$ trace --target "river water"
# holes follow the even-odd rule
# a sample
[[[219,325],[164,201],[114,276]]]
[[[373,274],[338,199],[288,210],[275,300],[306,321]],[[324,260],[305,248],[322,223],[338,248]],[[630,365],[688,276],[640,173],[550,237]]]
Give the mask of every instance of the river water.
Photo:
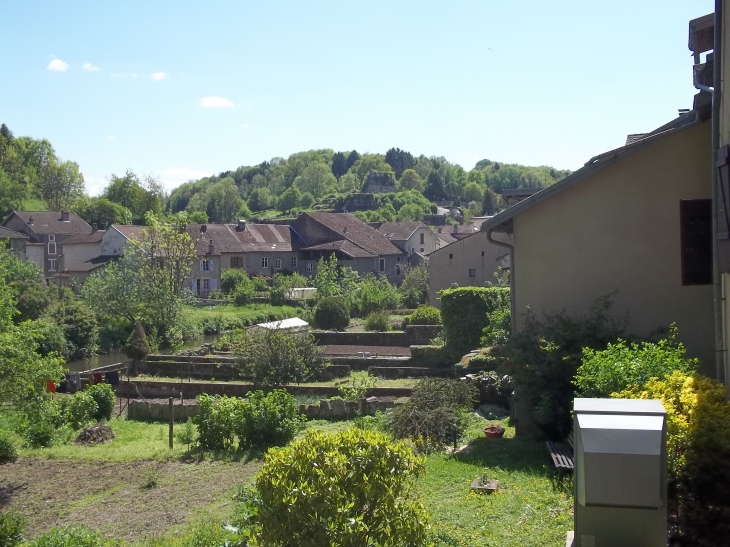
[[[96,355],[88,359],[77,360],[68,362],[66,366],[70,372],[79,372],[109,365],[125,362],[129,360],[125,352],[115,352],[107,354]],[[206,343],[211,343],[218,339],[219,335],[206,335],[201,338],[187,341],[184,345],[184,349],[194,348]],[[160,350],[160,354],[173,353],[169,350]]]

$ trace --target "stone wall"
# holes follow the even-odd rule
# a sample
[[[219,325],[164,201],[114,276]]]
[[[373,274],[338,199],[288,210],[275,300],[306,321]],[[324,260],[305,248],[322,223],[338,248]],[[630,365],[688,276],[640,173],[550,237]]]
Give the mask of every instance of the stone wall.
[[[450,368],[444,369],[439,369],[428,367],[390,367],[372,366],[368,368],[368,374],[386,379],[408,378],[435,377],[450,377],[454,375]]]
[[[442,331],[441,325],[408,325],[405,331],[385,332],[352,332],[316,331],[311,333],[320,345],[352,345],[375,346],[409,347],[413,345],[426,345]]]
[[[139,400],[135,399],[129,401],[127,418],[131,420],[148,421],[146,420],[159,421],[169,421],[170,415],[170,411],[169,400],[160,399],[144,400]],[[200,414],[200,409],[196,400],[188,400],[183,402],[179,399],[173,400],[173,411],[175,421],[184,421],[191,417]]]
[[[139,364],[138,373],[143,373],[150,376],[158,376],[176,378],[191,378],[203,380],[245,380],[246,378],[240,376],[234,364],[232,359],[218,356],[214,359],[172,356],[176,361],[160,360],[146,361]],[[353,369],[346,363],[335,363],[325,368],[319,378],[324,381],[340,378],[348,377]],[[185,359],[178,362],[178,359]]]
[[[166,398],[171,397],[180,398],[181,394],[184,399],[193,399],[199,395],[205,393],[212,395],[223,395],[243,397],[249,392],[257,388],[251,384],[244,384],[221,382],[191,382],[137,381],[133,382],[123,381],[115,389],[117,396],[125,398]],[[332,397],[340,395],[336,386],[289,385],[282,388],[286,390],[293,395],[310,395],[322,397]],[[410,396],[412,388],[393,388],[379,387],[367,391],[368,396],[389,397],[399,397]],[[271,390],[260,388],[264,391]]]

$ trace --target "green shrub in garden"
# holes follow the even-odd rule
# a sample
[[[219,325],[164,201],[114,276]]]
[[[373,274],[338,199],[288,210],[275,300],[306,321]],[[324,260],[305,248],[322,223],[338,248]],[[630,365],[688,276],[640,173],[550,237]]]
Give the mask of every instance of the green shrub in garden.
[[[403,329],[408,325],[438,325],[442,324],[441,311],[433,306],[425,305],[421,305],[411,314],[405,317],[403,321]]]
[[[0,430],[0,463],[11,461],[15,460],[18,455],[17,450],[15,446],[9,433],[2,430]],[[0,546],[2,543],[0,540]]]
[[[687,358],[684,346],[676,341],[677,329],[672,325],[669,338],[655,343],[650,342],[630,343],[620,339],[615,343],[609,343],[605,350],[598,350],[587,347],[583,348],[581,364],[577,371],[574,383],[578,394],[585,397],[607,397],[616,392],[626,389],[630,386],[643,387],[651,377],[661,378],[674,371],[692,373],[697,370],[699,360]]]
[[[21,516],[14,513],[6,513],[0,512],[0,547],[16,547],[20,545],[23,538],[22,533],[25,525],[25,521]]]
[[[84,390],[76,393],[69,404],[66,413],[66,421],[75,429],[79,429],[92,422],[96,421],[95,417],[99,411],[99,405],[88,390]]]
[[[302,427],[307,418],[298,414],[298,406],[294,397],[284,390],[274,390],[265,395],[262,391],[255,391],[247,394],[247,401],[238,406],[238,412],[235,417],[234,429],[239,441],[239,448],[264,447],[283,445],[292,440]]]
[[[340,433],[329,435],[311,430],[301,439],[284,448],[268,451],[263,467],[255,482],[260,497],[256,509],[260,526],[258,533],[260,544],[275,546],[295,545],[304,547],[377,545],[383,547],[410,546],[415,547],[427,545],[427,514],[412,492],[413,479],[423,472],[425,462],[402,443],[390,441],[384,434],[354,428]]]
[[[367,316],[364,322],[364,328],[366,331],[387,332],[390,328],[389,316],[386,312],[380,311],[382,312],[374,312]]]
[[[336,297],[326,297],[319,300],[314,313],[314,320],[317,327],[327,330],[343,330],[349,325],[350,319],[349,313],[345,302],[342,298]]]
[[[243,400],[235,397],[219,396],[212,396],[204,394],[197,396],[200,413],[192,419],[198,429],[198,441],[201,447],[208,449],[214,449],[225,450],[233,447],[235,440],[235,415],[239,413],[239,408]]]
[[[97,409],[93,416],[94,420],[98,422],[103,420],[110,421],[115,401],[115,395],[112,386],[105,383],[90,385],[85,391],[92,397],[97,404]]]

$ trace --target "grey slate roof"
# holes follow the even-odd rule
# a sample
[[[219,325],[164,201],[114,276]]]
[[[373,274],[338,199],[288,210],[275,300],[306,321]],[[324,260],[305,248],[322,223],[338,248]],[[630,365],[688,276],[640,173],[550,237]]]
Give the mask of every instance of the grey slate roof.
[[[322,213],[312,212],[301,214],[292,225],[293,230],[304,242],[303,250],[324,250],[328,244],[340,241],[348,241],[342,243],[339,249],[354,257],[388,256],[393,255],[401,255],[405,254],[377,230],[348,213]]]
[[[426,227],[426,225],[421,222],[384,222],[376,229],[387,238],[392,241],[407,241],[416,230],[421,227]]]
[[[29,239],[28,235],[18,232],[2,227],[0,227],[0,239]]]
[[[47,211],[13,211],[6,221],[13,215],[15,215],[25,222],[36,233],[40,235],[54,234],[57,235],[66,235],[86,233],[91,233],[92,227],[88,224],[75,213],[69,212],[69,221],[61,221],[61,212]],[[32,218],[33,224],[28,223]]]

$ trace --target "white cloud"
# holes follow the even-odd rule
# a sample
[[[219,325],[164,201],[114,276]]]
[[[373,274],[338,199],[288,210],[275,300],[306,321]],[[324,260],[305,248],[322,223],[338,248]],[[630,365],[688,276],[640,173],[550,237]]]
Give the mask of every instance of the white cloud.
[[[65,62],[59,59],[53,59],[47,66],[48,71],[64,72],[68,69],[69,65]]]
[[[231,108],[235,106],[233,102],[227,99],[219,97],[211,96],[200,99],[200,103],[202,107],[207,108]]]
[[[156,72],[151,75],[152,79],[159,81],[162,80],[166,79],[169,75],[163,72]]]
[[[208,170],[191,168],[179,168],[171,168],[164,170],[160,173],[160,177],[166,189],[171,190],[184,183],[190,180],[204,177],[212,175],[214,173]]]
[[[100,70],[99,67],[90,63],[85,63],[82,65],[82,69],[88,72],[95,72]]]
[[[109,135],[105,137],[105,140],[110,141],[114,140],[116,138],[112,135]]]

